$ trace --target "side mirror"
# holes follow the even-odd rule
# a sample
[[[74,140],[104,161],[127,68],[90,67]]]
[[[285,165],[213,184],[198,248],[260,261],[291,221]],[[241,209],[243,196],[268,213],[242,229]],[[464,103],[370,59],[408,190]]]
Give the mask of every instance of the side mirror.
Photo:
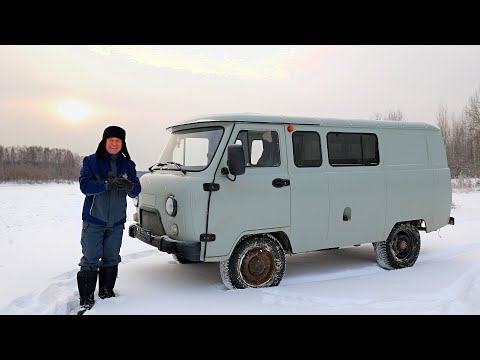
[[[230,173],[235,176],[237,175],[241,175],[245,173],[245,158],[243,149],[242,145],[238,144],[233,144],[228,146],[227,153],[227,163]]]

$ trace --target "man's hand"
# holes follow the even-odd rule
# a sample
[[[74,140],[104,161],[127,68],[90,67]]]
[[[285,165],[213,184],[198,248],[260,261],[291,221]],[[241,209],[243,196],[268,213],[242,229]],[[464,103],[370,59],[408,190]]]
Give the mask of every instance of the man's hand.
[[[121,177],[120,177],[118,178],[117,179],[117,188],[120,190],[124,190],[128,192],[130,192],[133,188],[133,182],[125,178]]]
[[[109,177],[105,182],[105,186],[106,190],[114,190],[119,189],[118,184],[120,178],[116,177]]]

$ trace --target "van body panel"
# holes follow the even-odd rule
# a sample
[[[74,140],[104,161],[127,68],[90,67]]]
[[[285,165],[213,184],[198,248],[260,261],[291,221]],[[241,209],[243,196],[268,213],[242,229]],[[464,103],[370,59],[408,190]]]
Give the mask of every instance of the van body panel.
[[[390,170],[385,172],[387,187],[387,204],[388,202],[385,232],[384,238],[386,237],[394,225],[399,222],[418,220],[424,220],[428,227],[432,222],[433,217],[432,210],[433,212],[432,200],[433,174],[433,170],[400,170],[394,171]]]
[[[155,208],[160,215],[162,224],[166,234],[173,239],[177,240],[200,241],[200,234],[205,231],[206,218],[208,201],[208,192],[203,190],[203,183],[211,181],[211,179],[205,178],[201,173],[191,174],[187,176],[179,171],[167,171],[163,171],[150,174],[146,174],[141,177],[142,192],[140,194],[139,202],[146,205],[145,209],[150,210],[150,203],[145,204],[144,197],[151,201],[153,197],[155,201]],[[175,196],[178,206],[177,214],[173,217],[166,213],[165,205],[167,198],[172,195]],[[177,224],[179,231],[178,235],[172,235],[171,228],[173,224]]]
[[[421,130],[417,131],[392,130],[384,132],[382,152],[385,159],[385,173],[387,185],[387,217],[384,237],[388,235],[392,227],[398,222],[416,220],[424,220],[428,228],[432,225],[435,211],[433,200],[435,190],[434,175],[428,150],[427,136],[429,132]]]
[[[448,223],[450,216],[450,210],[452,206],[451,187],[451,174],[449,168],[443,169],[434,169],[434,189],[432,199],[433,217],[430,223],[427,224],[426,232],[430,232],[438,229],[444,226],[446,221]]]
[[[386,213],[386,196],[385,175],[377,168],[355,167],[345,168],[334,168],[328,172],[330,204],[330,218],[328,240],[328,247],[339,247],[383,240]],[[350,211],[350,218],[344,219],[344,215]]]
[[[433,220],[427,227],[426,231],[428,232],[436,230],[442,227],[447,220],[447,223],[450,216],[450,211],[452,204],[451,175],[450,168],[449,170],[444,144],[442,138],[433,134],[428,134],[427,138],[430,157],[434,175],[434,185],[432,193],[432,202]]]

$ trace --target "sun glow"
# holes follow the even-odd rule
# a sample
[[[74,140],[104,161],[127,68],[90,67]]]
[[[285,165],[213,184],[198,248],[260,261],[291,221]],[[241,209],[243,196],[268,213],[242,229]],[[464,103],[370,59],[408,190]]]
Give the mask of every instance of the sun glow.
[[[64,119],[68,121],[74,122],[78,122],[84,120],[91,112],[90,107],[86,104],[76,100],[66,100],[58,104],[56,109],[58,114]]]

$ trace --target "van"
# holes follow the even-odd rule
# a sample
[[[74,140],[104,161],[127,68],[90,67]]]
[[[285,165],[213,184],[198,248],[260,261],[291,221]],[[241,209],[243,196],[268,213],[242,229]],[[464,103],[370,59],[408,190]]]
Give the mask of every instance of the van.
[[[442,137],[438,127],[425,123],[257,115],[248,113],[200,116],[168,127],[171,135],[159,158],[140,179],[142,190],[135,202],[134,221],[129,228],[129,235],[172,255],[179,263],[218,262],[222,281],[228,289],[259,288],[279,285],[286,271],[286,256],[308,252],[371,244],[379,266],[386,269],[399,269],[413,266],[418,258],[421,244],[419,231],[431,232],[455,221],[450,215],[452,201],[451,178]]]

